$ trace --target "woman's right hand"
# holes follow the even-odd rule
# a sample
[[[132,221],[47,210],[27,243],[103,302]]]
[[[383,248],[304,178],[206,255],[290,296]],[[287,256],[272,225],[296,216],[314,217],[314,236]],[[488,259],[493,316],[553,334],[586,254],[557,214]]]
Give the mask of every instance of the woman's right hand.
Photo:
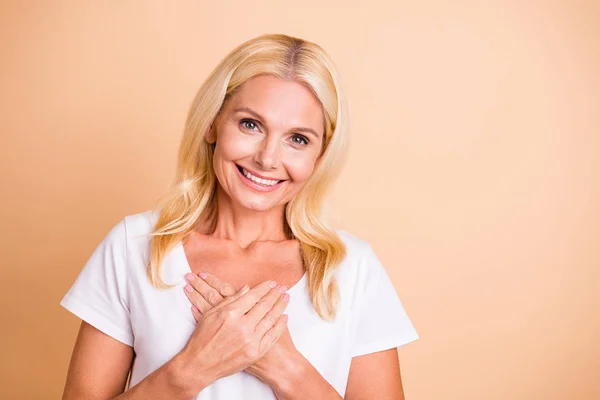
[[[282,295],[273,281],[267,281],[250,289],[246,285],[236,294],[226,298],[213,308],[203,313],[192,335],[180,355],[184,359],[183,368],[187,371],[186,375],[200,390],[218,379],[241,371],[253,364],[267,353],[278,340],[286,328],[287,315],[282,315],[288,303],[288,297]]]

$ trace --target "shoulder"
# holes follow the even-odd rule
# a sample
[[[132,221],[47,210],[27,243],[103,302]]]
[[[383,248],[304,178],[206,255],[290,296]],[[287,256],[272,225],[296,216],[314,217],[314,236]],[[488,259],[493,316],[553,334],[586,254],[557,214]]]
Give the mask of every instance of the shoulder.
[[[378,275],[383,269],[383,268],[370,243],[363,239],[347,231],[337,228],[336,232],[345,245],[346,249],[346,256],[339,267],[338,274],[341,283],[346,284],[361,284],[365,282],[374,275]]]
[[[152,231],[158,215],[154,211],[150,210],[134,214],[124,216],[118,222],[113,224],[109,232],[106,234],[99,247],[101,249],[109,249],[111,251],[119,254],[124,261],[131,253],[137,253],[145,247],[150,239],[149,235]]]
[[[120,223],[122,223],[127,231],[127,235],[128,239],[134,239],[139,236],[143,236],[148,234],[152,231],[155,224],[158,218],[158,212],[154,210],[146,210],[138,213],[125,216]]]
[[[352,259],[358,257],[371,250],[371,245],[365,240],[345,230],[341,229],[336,229],[337,234],[344,244],[346,248],[347,254],[347,258]]]

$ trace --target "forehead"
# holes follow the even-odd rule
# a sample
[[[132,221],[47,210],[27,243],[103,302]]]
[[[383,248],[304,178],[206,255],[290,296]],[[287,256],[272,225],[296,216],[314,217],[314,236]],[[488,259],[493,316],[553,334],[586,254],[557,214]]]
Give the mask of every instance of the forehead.
[[[283,128],[292,126],[299,127],[309,127],[319,132],[323,132],[324,120],[320,103],[313,93],[304,85],[294,81],[286,80],[273,76],[263,75],[252,78],[245,82],[229,100],[227,106],[229,113],[239,108],[246,107],[261,115],[267,124]]]

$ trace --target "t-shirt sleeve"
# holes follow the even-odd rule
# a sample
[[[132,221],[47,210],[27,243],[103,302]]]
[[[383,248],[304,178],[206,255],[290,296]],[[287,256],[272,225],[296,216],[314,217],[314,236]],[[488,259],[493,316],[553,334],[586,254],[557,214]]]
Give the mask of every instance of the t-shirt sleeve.
[[[133,339],[127,294],[126,263],[127,239],[125,220],[124,219],[114,226],[94,251],[71,287],[61,301],[60,305],[99,330],[129,346],[133,346]]]
[[[356,305],[357,311],[355,338],[352,353],[353,357],[398,347],[402,346],[419,338],[419,337],[404,308],[386,271],[370,245],[369,245],[361,261],[359,277],[361,293]]]

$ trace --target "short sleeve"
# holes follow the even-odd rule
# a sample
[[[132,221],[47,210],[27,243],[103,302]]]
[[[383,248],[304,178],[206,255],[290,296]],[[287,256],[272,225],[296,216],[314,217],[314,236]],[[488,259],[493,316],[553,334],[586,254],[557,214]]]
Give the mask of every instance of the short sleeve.
[[[352,357],[399,347],[415,340],[419,337],[404,308],[386,271],[370,245],[369,245],[361,261],[359,278],[361,281],[359,286],[362,291],[356,305],[357,310],[355,336],[352,351]]]
[[[127,240],[125,220],[124,219],[114,226],[94,251],[71,287],[61,301],[60,305],[99,330],[127,345],[133,346],[133,339],[127,295],[126,268],[126,262]]]

